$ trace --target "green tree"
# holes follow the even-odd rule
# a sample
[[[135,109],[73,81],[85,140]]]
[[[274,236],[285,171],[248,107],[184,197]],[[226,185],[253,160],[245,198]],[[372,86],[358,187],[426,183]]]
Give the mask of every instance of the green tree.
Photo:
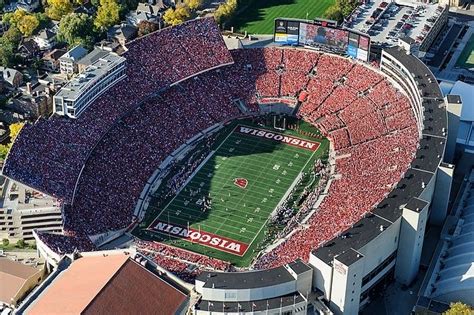
[[[359,1],[357,0],[336,0],[336,4],[340,9],[343,16],[344,17],[348,16],[359,4]]]
[[[191,10],[193,11],[199,8],[203,5],[203,0],[184,0],[184,4]]]
[[[37,19],[39,23],[39,29],[46,28],[51,20],[45,13],[40,12],[38,13],[34,13],[34,14]]]
[[[71,46],[82,45],[88,48],[91,48],[94,42],[95,35],[93,29],[93,22],[91,18],[86,14],[82,13],[79,14],[75,13],[70,13],[62,18],[59,25],[59,30],[57,36],[58,40],[65,42]]]
[[[10,43],[14,46],[18,46],[21,41],[22,36],[20,32],[16,26],[11,26],[3,35],[3,39]]]
[[[4,238],[3,240],[2,238],[2,243],[3,247],[7,247],[9,244],[10,243],[8,239]]]
[[[15,45],[7,39],[1,36],[0,41],[0,65],[5,67],[9,67],[13,65],[15,56],[14,52],[16,49],[17,45]]]
[[[19,239],[16,244],[16,247],[19,248],[23,249],[24,248],[28,245],[27,244],[23,239]]]
[[[178,25],[184,22],[189,19],[191,15],[187,6],[182,5],[175,8],[176,9],[171,8],[167,9],[164,14],[163,17],[164,22],[168,25],[172,25],[173,26]]]
[[[94,25],[100,30],[104,30],[116,24],[120,21],[120,11],[121,7],[116,0],[100,0],[100,5],[99,5],[96,17],[94,21]]]
[[[341,10],[338,5],[334,4],[327,9],[324,14],[324,18],[325,18],[337,21],[339,22],[342,21],[343,17]]]
[[[70,0],[48,0],[48,5],[46,9],[46,13],[49,18],[59,21],[63,16],[68,14],[68,13],[72,12],[73,8],[72,4]]]
[[[457,302],[455,303],[451,303],[450,305],[450,309],[443,313],[443,315],[472,315],[474,312],[473,308],[468,305],[461,302]]]

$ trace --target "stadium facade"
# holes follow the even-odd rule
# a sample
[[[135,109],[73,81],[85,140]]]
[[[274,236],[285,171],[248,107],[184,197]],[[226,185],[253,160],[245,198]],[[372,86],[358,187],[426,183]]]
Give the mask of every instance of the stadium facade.
[[[202,297],[194,307],[195,314],[243,313],[254,314],[304,314],[311,298],[324,302],[335,314],[357,314],[360,308],[369,302],[372,291],[393,279],[404,284],[410,284],[417,275],[426,226],[430,220],[438,222],[445,218],[453,169],[452,165],[443,162],[448,130],[445,103],[434,76],[420,60],[399,48],[391,48],[383,51],[378,76],[382,75],[407,98],[414,117],[419,140],[414,158],[396,185],[383,200],[375,205],[366,205],[367,210],[350,223],[350,228],[339,232],[335,238],[325,239],[318,247],[312,244],[311,253],[305,252],[307,263],[300,260],[285,262],[291,257],[297,257],[298,253],[285,253],[287,257],[281,257],[282,264],[278,266],[257,271],[231,273],[204,271],[195,279],[195,289]],[[24,145],[32,136],[33,127],[25,128],[9,156],[3,172],[9,177],[70,201],[74,198],[74,204],[66,210],[66,226],[68,241],[36,233],[38,250],[54,265],[69,251],[101,244],[126,231],[127,225],[120,221],[122,212],[114,212],[107,218],[111,206],[99,202],[92,206],[102,195],[89,183],[82,183],[97,175],[104,157],[99,144],[124,142],[121,132],[140,128],[129,122],[147,111],[146,103],[138,102],[137,106],[123,109],[131,116],[108,116],[108,124],[91,144],[87,154],[74,158],[80,163],[72,168],[56,169],[44,179],[34,171],[44,169],[44,165],[35,166],[38,161],[26,160],[33,165],[30,171],[18,169],[25,157]],[[222,37],[211,34],[207,41],[189,43],[190,47],[214,48],[213,60],[206,60],[206,55],[194,56],[208,62],[200,68],[196,58],[182,73],[157,74],[165,83],[158,80],[143,80],[146,75],[129,72],[127,78],[109,90],[112,101],[131,101],[136,98],[119,92],[138,82],[141,89],[138,93],[144,100],[168,88],[178,90],[177,96],[187,89],[174,83],[209,70],[223,67],[215,72],[216,77],[224,77],[224,67],[232,64],[232,55],[219,45],[223,45]],[[176,32],[178,37],[188,28],[195,32],[200,27],[199,23],[211,23],[206,19],[196,22],[189,22],[176,28],[167,29],[133,44],[129,51],[127,71],[135,68],[152,73],[154,60],[146,60],[147,51],[142,46],[147,40],[162,39]],[[248,115],[251,110],[250,104],[232,101],[233,110],[239,109]],[[89,120],[87,116],[78,118],[69,131],[82,128],[82,123]],[[91,111],[97,111],[103,104],[105,98],[101,98],[89,106]],[[183,43],[166,42],[181,50],[189,37],[183,37]],[[118,204],[122,199],[119,191],[112,197],[107,199]],[[171,153],[185,145],[185,142],[175,141],[175,149],[169,148]],[[325,54],[327,59],[345,62],[341,57]],[[170,252],[173,256],[185,255],[190,260],[190,252]],[[344,77],[329,84],[343,85],[348,79]],[[281,63],[284,51],[302,51],[294,48],[278,51]],[[184,59],[175,58],[173,67],[179,68]],[[171,160],[164,159],[156,161],[159,166]],[[160,262],[172,264],[168,255]],[[97,217],[87,217],[95,209]],[[81,223],[81,229],[71,229],[76,224]],[[143,194],[133,202],[146,199]],[[158,99],[167,99],[166,91]],[[194,80],[188,80],[182,84],[193,84]],[[146,174],[144,182],[148,180],[151,174]],[[65,169],[73,174],[62,174]],[[133,173],[126,176],[137,176],[141,174]],[[86,212],[73,212],[77,208]],[[299,230],[301,238],[306,234]],[[353,63],[348,71],[356,67]]]

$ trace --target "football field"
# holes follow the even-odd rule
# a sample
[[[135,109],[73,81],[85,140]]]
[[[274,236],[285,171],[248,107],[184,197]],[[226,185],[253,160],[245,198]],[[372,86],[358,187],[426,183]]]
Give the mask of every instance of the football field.
[[[158,236],[163,242],[203,254],[232,262],[238,265],[248,263],[254,255],[255,246],[262,237],[267,222],[271,214],[295,184],[301,172],[310,167],[323,150],[327,150],[326,141],[258,127],[242,125],[237,125],[197,169],[170,202],[160,210],[151,202],[148,210],[158,214],[146,230]]]
[[[322,17],[328,7],[335,3],[335,0],[270,0],[264,1],[250,0],[240,1],[238,10],[242,7],[246,7],[235,16],[229,24],[241,32],[246,31],[251,34],[273,34],[274,22],[275,18],[281,17],[288,18],[313,19],[317,17]]]
[[[456,66],[468,69],[474,68],[474,35],[471,35],[471,36],[456,62]]]

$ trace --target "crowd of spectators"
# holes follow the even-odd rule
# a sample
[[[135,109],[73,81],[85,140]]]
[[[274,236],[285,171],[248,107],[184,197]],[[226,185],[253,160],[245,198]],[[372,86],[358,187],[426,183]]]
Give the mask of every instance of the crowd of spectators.
[[[232,57],[225,45],[217,25],[211,17],[187,22],[179,26],[162,30],[131,42],[125,55],[127,59],[127,77],[94,101],[78,119],[70,119],[62,117],[54,117],[50,119],[41,119],[32,125],[27,125],[16,141],[5,164],[4,174],[31,187],[59,198],[67,202],[71,202],[79,173],[93,147],[106,131],[110,129],[117,120],[135,107],[146,97],[174,82],[179,81],[208,69],[232,63]]]
[[[301,50],[273,48],[235,50],[230,53],[223,48],[217,29],[208,18],[184,24],[180,27],[166,29],[131,43],[128,52],[128,77],[91,105],[90,109],[75,121],[59,118],[38,121],[35,125],[26,127],[15,144],[5,169],[7,175],[47,192],[70,200],[78,174],[83,169],[78,181],[73,206],[65,209],[65,231],[91,235],[122,229],[133,221],[133,210],[145,184],[151,175],[172,152],[201,131],[217,123],[244,115],[236,104],[239,100],[251,111],[258,112],[258,98],[296,96],[302,91],[308,93],[298,112],[299,117],[317,126],[323,134],[331,139],[335,150],[337,177],[332,178],[328,194],[305,225],[282,215],[297,230],[280,245],[257,261],[255,268],[266,268],[287,263],[297,258],[307,259],[310,251],[344,231],[382,200],[400,179],[413,157],[418,141],[416,124],[407,98],[379,74],[366,66],[341,57]],[[188,264],[227,271],[230,264],[159,243],[137,241],[141,250],[151,253],[156,262],[186,279],[193,276]],[[310,213],[321,192],[319,188],[314,191],[307,191],[303,214]],[[168,85],[216,66],[223,67],[205,72],[172,86]],[[328,170],[324,168],[323,182],[330,180]],[[189,31],[206,36],[190,36]],[[54,245],[55,239],[45,240]],[[35,152],[28,156],[32,146]]]

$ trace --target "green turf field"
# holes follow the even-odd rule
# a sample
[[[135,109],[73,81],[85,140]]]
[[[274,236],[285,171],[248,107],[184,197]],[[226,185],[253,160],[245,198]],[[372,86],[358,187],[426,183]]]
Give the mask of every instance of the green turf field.
[[[225,138],[172,200],[161,208],[151,202],[147,212],[155,213],[155,218],[148,227],[145,238],[150,239],[150,235],[157,236],[159,240],[172,245],[231,262],[240,266],[248,265],[256,253],[255,249],[264,236],[266,224],[270,215],[285,196],[301,172],[308,169],[328,148],[328,141],[298,135],[293,131],[284,131],[283,134],[319,143],[319,148],[314,151],[261,137],[236,132],[236,128],[231,130]],[[190,230],[198,231],[202,234],[208,233],[232,241],[236,241],[249,247],[242,255],[175,237],[171,234],[156,229],[157,224],[182,227]],[[238,186],[233,182],[238,178],[246,179],[246,185]],[[205,210],[202,202],[204,198],[211,201],[209,209]],[[270,130],[265,128],[257,127],[262,130]],[[270,131],[276,135],[275,130]]]
[[[467,69],[474,68],[474,33],[470,38],[460,55],[456,62],[456,66],[459,67],[465,68]]]
[[[248,0],[240,2],[239,7],[245,7],[229,24],[242,32],[246,31],[251,34],[273,34],[274,23],[274,19],[280,17],[290,18],[311,19],[322,16],[329,6],[335,3],[335,0]]]

